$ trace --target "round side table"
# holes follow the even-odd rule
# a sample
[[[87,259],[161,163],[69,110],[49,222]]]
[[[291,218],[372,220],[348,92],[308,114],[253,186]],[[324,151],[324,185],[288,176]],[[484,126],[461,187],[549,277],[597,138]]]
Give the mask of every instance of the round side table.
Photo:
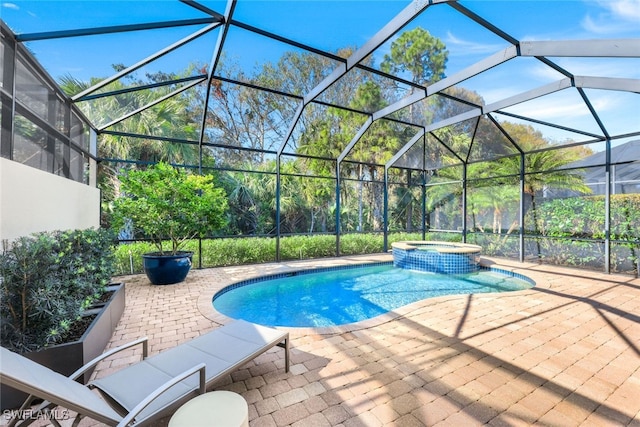
[[[170,419],[168,427],[248,427],[248,406],[243,397],[236,393],[228,391],[213,391],[198,396],[190,400],[180,407]]]

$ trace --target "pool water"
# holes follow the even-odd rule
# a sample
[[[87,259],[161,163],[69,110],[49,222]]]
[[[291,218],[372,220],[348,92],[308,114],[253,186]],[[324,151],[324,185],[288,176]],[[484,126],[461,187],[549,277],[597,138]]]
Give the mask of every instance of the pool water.
[[[291,275],[287,277],[270,278],[245,285],[237,284],[222,290],[214,296],[213,303],[216,310],[229,317],[269,326],[304,327],[323,327],[343,325],[369,319],[423,299],[446,295],[504,292],[527,289],[533,286],[531,281],[488,270],[465,274],[451,275],[418,272],[386,265],[331,270]]]

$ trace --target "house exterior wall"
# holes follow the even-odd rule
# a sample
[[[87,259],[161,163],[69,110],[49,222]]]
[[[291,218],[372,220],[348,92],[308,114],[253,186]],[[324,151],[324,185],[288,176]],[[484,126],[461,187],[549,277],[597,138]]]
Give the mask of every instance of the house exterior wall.
[[[100,191],[96,188],[18,163],[4,158],[0,158],[0,240],[12,240],[18,237],[41,231],[49,231],[59,229],[82,229],[100,226]]]

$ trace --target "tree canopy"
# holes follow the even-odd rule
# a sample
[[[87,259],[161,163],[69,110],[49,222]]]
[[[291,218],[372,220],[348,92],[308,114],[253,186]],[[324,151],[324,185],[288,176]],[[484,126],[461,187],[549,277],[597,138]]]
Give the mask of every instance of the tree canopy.
[[[377,231],[383,227],[383,166],[409,141],[423,124],[447,119],[483,105],[485,101],[476,93],[458,86],[402,109],[395,116],[375,121],[349,151],[344,151],[370,115],[398,100],[398,83],[356,67],[327,89],[317,101],[308,104],[294,127],[290,129],[301,96],[314,88],[337,67],[336,60],[315,54],[289,51],[275,62],[264,63],[249,76],[230,58],[222,57],[216,75],[221,77],[159,103],[124,121],[100,136],[99,156],[103,158],[103,190],[108,201],[120,194],[115,171],[129,164],[122,161],[133,160],[149,163],[167,161],[174,164],[195,165],[201,160],[204,171],[215,169],[226,192],[230,218],[224,233],[246,235],[273,234],[277,228],[276,219],[280,218],[280,229],[284,232],[335,232],[336,197],[340,197],[342,231]],[[463,172],[461,165],[468,162],[467,176],[482,180],[495,176],[518,176],[520,165],[518,145],[529,153],[525,160],[527,171],[546,170],[550,173],[527,175],[526,191],[535,207],[535,197],[552,187],[587,193],[579,173],[564,170],[562,166],[574,160],[576,151],[556,152],[535,128],[502,121],[499,126],[483,116],[443,128],[424,136],[422,160],[410,163],[419,169],[390,168],[389,179],[394,188],[390,193],[390,229],[411,230],[421,228],[421,180],[426,180],[424,208],[439,227],[456,229],[460,220]],[[417,85],[428,86],[445,77],[448,51],[444,43],[419,26],[395,38],[379,66],[381,70],[403,77]],[[143,84],[134,77],[112,83],[110,89],[123,91],[118,101],[90,102],[91,108],[108,119],[141,107],[174,88],[160,85],[153,91],[125,90]],[[492,230],[501,229],[502,205],[520,196],[512,187],[490,190],[490,185],[467,195],[476,219],[493,216]],[[153,75],[145,77],[158,84],[171,78],[201,75],[208,66],[194,63],[179,76]],[[77,93],[99,80],[85,83],[68,78],[62,81],[67,93]],[[340,170],[343,182],[339,196],[335,196],[336,159],[345,154]],[[275,153],[284,144],[286,135],[290,135],[279,163],[281,179],[278,183]],[[356,49],[347,46],[334,54],[347,59]],[[210,97],[206,113],[200,107],[205,96]],[[202,131],[205,137],[201,148],[195,143]],[[279,185],[279,217],[275,202]],[[274,91],[257,90],[256,86],[271,87]],[[375,68],[372,57],[365,65]]]

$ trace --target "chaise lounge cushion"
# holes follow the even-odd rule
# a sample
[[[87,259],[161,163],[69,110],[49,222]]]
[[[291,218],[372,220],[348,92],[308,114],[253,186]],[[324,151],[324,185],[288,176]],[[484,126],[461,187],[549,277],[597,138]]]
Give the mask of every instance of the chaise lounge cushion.
[[[216,381],[272,347],[288,340],[288,333],[243,321],[237,320],[178,346],[160,353],[116,372],[107,377],[91,381],[90,386],[97,388],[107,397],[116,402],[127,412],[134,408],[149,392],[170,379],[199,363],[206,363],[206,386],[209,387]],[[198,385],[198,376],[192,376],[166,392],[139,414],[140,419],[157,416],[160,411],[165,411],[171,402],[181,401],[185,395],[192,394]]]
[[[71,410],[85,414],[96,420],[110,424],[116,424],[123,418],[95,393],[83,385],[64,376],[46,367],[32,361],[3,347],[0,347],[0,361],[1,367],[0,378],[3,384],[14,386],[24,392],[32,394],[46,400],[59,402],[59,405]]]

